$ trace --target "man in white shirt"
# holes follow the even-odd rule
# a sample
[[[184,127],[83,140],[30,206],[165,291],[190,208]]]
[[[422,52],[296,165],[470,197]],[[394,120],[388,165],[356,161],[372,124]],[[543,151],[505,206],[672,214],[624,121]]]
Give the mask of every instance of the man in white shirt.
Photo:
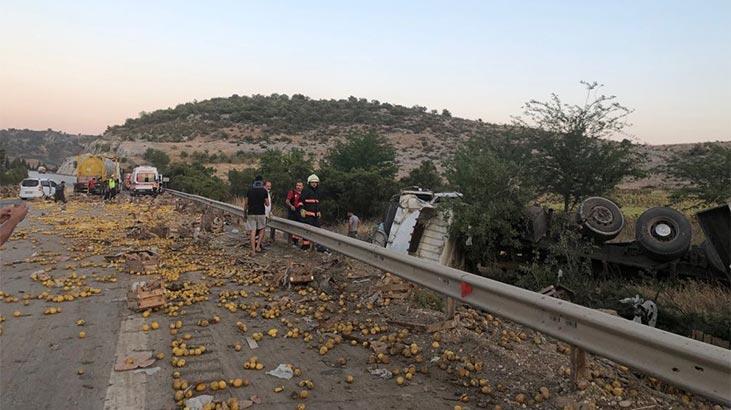
[[[354,238],[358,239],[357,238],[358,229],[360,221],[358,217],[354,215],[352,211],[348,211],[347,213],[348,219],[348,236]]]

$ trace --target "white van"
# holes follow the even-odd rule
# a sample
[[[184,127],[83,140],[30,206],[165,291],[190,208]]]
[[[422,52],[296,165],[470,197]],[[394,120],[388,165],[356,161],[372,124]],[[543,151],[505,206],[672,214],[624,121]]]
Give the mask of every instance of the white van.
[[[160,190],[161,177],[156,167],[146,166],[139,166],[134,168],[130,179],[130,190],[132,195],[140,195],[149,194],[156,195]]]
[[[55,194],[57,186],[55,181],[43,178],[25,178],[20,184],[20,192],[19,197],[22,199],[30,199],[47,197],[51,197]]]

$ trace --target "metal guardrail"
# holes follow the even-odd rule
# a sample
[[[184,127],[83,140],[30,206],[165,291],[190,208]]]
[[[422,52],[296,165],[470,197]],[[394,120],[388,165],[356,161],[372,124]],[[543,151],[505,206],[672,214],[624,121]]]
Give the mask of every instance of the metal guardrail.
[[[594,354],[610,359],[706,397],[731,405],[731,351],[551,297],[543,295],[476,275],[406,255],[322,229],[276,217],[272,217],[269,225],[277,229],[309,239],[335,251],[397,275],[402,278],[463,302],[480,308],[579,347]],[[243,217],[244,210],[233,205],[177,191],[167,190],[171,194],[188,199]]]

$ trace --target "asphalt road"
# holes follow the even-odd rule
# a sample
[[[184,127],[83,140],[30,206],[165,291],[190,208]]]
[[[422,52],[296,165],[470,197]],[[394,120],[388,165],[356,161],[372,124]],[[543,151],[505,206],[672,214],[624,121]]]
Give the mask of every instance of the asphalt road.
[[[67,206],[46,202],[32,202],[30,214],[0,252],[0,256],[0,409],[180,409],[180,395],[194,396],[211,395],[218,402],[237,399],[241,408],[268,409],[293,409],[302,404],[308,409],[392,409],[515,408],[688,408],[711,409],[712,405],[603,359],[590,361],[591,379],[577,390],[567,378],[569,346],[472,308],[459,307],[459,321],[443,331],[424,331],[429,324],[444,323],[442,313],[414,305],[410,299],[387,299],[381,292],[389,276],[355,264],[331,265],[335,259],[291,248],[280,240],[262,255],[250,259],[241,234],[228,225],[224,234],[191,233],[191,223],[201,216],[190,209],[177,212],[172,198],[123,198],[109,204],[74,196]],[[134,282],[160,276],[183,290],[168,292],[168,305],[145,316],[128,308],[127,293]],[[124,250],[156,248],[161,260],[152,275],[137,276],[104,258]],[[310,263],[319,278],[308,287],[281,288],[274,277],[288,269],[289,261]],[[165,355],[144,369],[114,371],[114,363],[140,351]],[[403,385],[369,373],[376,368],[403,372],[408,367],[420,369]],[[206,347],[200,355],[184,355],[185,366],[173,367],[173,343],[184,343],[187,349]],[[298,369],[302,373],[286,381],[266,374],[282,363]],[[324,353],[321,348],[341,336],[331,329],[352,324],[355,330]],[[391,349],[382,363],[375,363],[377,342]],[[244,363],[255,355],[263,370],[245,369]],[[283,336],[292,329],[312,334],[313,339]],[[251,349],[245,338],[259,332],[265,336]],[[210,382],[227,381],[226,389],[211,391]],[[245,387],[231,388],[231,381],[239,378],[248,382]],[[416,357],[403,352],[418,344]],[[186,382],[188,388],[175,389],[176,380]],[[165,226],[154,235],[147,233],[158,224]],[[160,325],[158,330],[143,330],[155,321]],[[312,390],[299,385],[306,380],[313,381]],[[236,322],[245,322],[246,332],[239,331]],[[50,309],[62,308],[60,313],[44,314]],[[180,329],[168,328],[180,320]],[[320,281],[329,276],[335,284]],[[277,337],[266,335],[276,328]]]
[[[415,381],[404,388],[371,375],[367,371],[368,350],[344,343],[325,358],[298,339],[270,338],[261,341],[257,349],[251,350],[233,323],[243,319],[249,327],[248,334],[278,328],[280,332],[287,332],[281,322],[249,317],[242,312],[231,313],[217,306],[215,299],[189,306],[181,317],[171,318],[161,312],[155,312],[148,319],[128,309],[126,293],[133,281],[141,278],[121,273],[107,263],[101,255],[89,256],[84,250],[84,240],[75,236],[67,226],[44,223],[56,215],[86,219],[108,215],[113,206],[68,206],[66,211],[51,203],[33,203],[28,218],[19,227],[13,239],[2,249],[0,285],[7,303],[0,303],[0,314],[4,319],[0,341],[0,409],[175,409],[172,372],[179,371],[184,379],[192,383],[243,378],[250,381],[250,387],[215,392],[216,400],[234,397],[245,400],[256,394],[261,400],[254,408],[271,409],[291,409],[301,402],[314,409],[371,409],[376,405],[386,408],[431,408],[451,408],[446,385],[435,381]],[[60,293],[61,288],[48,287],[30,277],[43,272],[53,278],[86,277],[85,286],[101,289],[100,294],[60,303],[37,299],[42,292]],[[117,372],[112,369],[115,359],[135,351],[163,352],[166,357],[149,367],[153,374],[132,371]],[[171,350],[169,343],[184,332],[191,334],[188,345],[208,347],[204,355],[188,358],[185,368],[177,369],[170,366]],[[264,373],[280,364],[294,364],[303,371],[303,377],[281,380]],[[293,399],[291,395],[304,389],[296,384],[305,378],[316,384],[306,400]],[[254,354],[266,367],[261,371],[244,370],[242,363]],[[260,289],[256,286],[237,286],[232,289],[249,291],[252,295],[251,300],[266,304],[266,298],[252,296]],[[183,328],[178,336],[170,336],[167,326],[176,320],[182,320]],[[199,272],[184,272],[181,279],[194,282],[207,280]],[[210,319],[215,314],[222,318],[221,324],[202,327],[196,325],[199,320]],[[287,257],[292,250],[281,246],[269,254],[270,258]],[[143,332],[142,324],[159,321],[160,330]],[[115,277],[117,282],[101,282],[91,279],[94,273],[97,278]],[[61,307],[61,313],[47,315],[43,312],[50,307]],[[107,252],[113,253],[120,249],[112,241]],[[352,385],[345,382],[346,375],[352,375],[356,381]],[[335,362],[340,356],[347,359],[346,366]],[[232,347],[238,342],[244,349],[237,352]],[[273,390],[278,385],[285,388],[280,394]],[[85,320],[83,327],[76,324],[77,320]],[[80,339],[81,330],[87,335]],[[292,292],[280,292],[291,296]]]

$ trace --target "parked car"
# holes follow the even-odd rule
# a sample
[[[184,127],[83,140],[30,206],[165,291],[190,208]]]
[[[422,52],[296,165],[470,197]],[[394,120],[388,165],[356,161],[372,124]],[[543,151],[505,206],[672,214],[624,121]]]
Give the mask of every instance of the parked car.
[[[57,185],[55,181],[47,179],[35,178],[25,178],[20,184],[20,192],[19,197],[22,199],[30,199],[47,197],[51,197],[55,194]]]

